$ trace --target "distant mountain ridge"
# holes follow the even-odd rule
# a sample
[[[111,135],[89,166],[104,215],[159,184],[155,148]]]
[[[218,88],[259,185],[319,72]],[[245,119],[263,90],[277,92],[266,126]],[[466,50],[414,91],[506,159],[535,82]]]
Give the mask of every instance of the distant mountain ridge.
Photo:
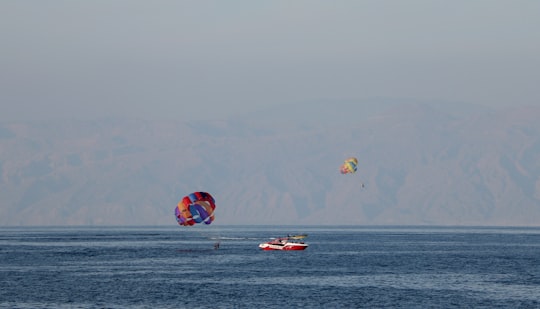
[[[337,224],[538,225],[540,216],[540,107],[518,107],[499,110],[477,106],[402,102],[347,102],[311,102],[245,114],[219,121],[156,121],[111,119],[91,121],[67,121],[0,123],[0,225],[174,225],[173,208],[183,195],[199,190],[211,191],[216,198],[216,224]],[[339,175],[339,166],[348,155],[359,158],[358,173],[350,175]]]

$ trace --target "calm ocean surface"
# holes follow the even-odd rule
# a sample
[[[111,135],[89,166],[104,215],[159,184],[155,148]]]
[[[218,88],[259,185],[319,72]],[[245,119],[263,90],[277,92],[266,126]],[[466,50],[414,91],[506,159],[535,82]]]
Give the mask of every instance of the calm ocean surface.
[[[193,227],[172,227],[0,228],[0,308],[540,308],[540,228],[347,227],[225,226],[212,225]],[[306,241],[310,246],[304,251],[261,251],[257,245],[271,237],[284,236],[290,233],[308,233]],[[218,250],[212,249],[218,238],[221,245]]]

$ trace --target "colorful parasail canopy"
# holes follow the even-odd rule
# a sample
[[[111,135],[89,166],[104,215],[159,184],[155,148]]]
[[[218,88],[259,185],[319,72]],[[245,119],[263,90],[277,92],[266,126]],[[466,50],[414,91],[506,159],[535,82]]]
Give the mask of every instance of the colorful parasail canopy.
[[[176,219],[179,225],[188,226],[203,222],[206,224],[212,223],[214,219],[215,200],[208,192],[194,192],[182,198],[175,209],[175,213]]]
[[[346,159],[342,165],[341,164],[340,170],[341,174],[355,173],[357,169],[358,162],[357,158],[353,157],[349,157],[351,158]]]

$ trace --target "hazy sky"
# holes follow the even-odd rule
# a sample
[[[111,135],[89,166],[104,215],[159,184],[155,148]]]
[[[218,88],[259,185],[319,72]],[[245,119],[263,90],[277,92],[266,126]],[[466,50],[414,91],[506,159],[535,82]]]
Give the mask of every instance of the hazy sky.
[[[454,0],[338,1],[296,0],[162,1],[110,1],[1,0],[0,8],[0,121],[51,118],[81,118],[115,116],[150,118],[202,119],[226,116],[247,109],[253,110],[262,106],[318,99],[358,99],[385,97],[459,101],[489,105],[540,104],[540,1],[534,0]]]

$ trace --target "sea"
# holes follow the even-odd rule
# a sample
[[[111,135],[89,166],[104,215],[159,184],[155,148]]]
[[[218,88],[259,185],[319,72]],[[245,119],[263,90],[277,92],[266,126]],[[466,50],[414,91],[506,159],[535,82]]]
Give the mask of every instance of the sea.
[[[540,228],[496,227],[380,226],[222,226],[212,224],[207,226],[183,227],[0,227],[0,308],[540,308]],[[304,240],[309,246],[305,251],[261,251],[258,244],[290,234],[309,234]]]

